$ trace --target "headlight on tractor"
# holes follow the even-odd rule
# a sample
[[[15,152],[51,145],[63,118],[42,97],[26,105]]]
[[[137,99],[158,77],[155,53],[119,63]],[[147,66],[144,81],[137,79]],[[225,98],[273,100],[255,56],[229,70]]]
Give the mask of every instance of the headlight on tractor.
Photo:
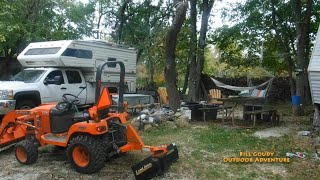
[[[0,99],[5,99],[6,100],[13,99],[13,90],[0,90]]]

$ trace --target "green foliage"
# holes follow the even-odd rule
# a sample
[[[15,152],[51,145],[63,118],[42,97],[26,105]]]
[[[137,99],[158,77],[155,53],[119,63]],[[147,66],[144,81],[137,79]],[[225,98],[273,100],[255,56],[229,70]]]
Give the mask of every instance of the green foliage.
[[[245,76],[254,77],[258,78],[259,77],[273,76],[275,74],[272,73],[260,66],[245,66],[240,64],[237,66],[231,65],[226,62],[219,60],[220,53],[216,48],[212,47],[210,48],[206,48],[205,55],[205,64],[203,72],[211,76],[222,77],[240,77]],[[282,72],[278,72],[278,75],[283,75]],[[268,61],[264,61],[265,64]]]
[[[272,16],[271,1],[249,0],[243,3],[239,3],[225,10],[223,14],[224,18],[232,21],[234,25],[228,26],[224,26],[218,29],[212,34],[211,39],[221,53],[221,60],[232,66],[246,66],[251,67],[259,65],[262,54],[261,51],[263,47],[263,55],[262,66],[270,70],[279,74],[286,70],[287,66],[283,59],[284,55],[281,49],[282,46],[276,37],[275,32],[275,28],[276,28],[280,35],[290,48],[290,56],[294,59],[296,53],[295,46],[296,35],[294,14],[295,14],[294,6],[295,1],[292,0],[288,1],[275,1],[276,15],[276,19],[278,23],[277,28],[273,27]],[[314,1],[312,21],[311,22],[311,32],[310,37],[314,39],[314,34],[320,21],[319,15],[320,5],[319,1]]]
[[[165,39],[166,33],[170,24],[170,18],[172,17],[173,9],[170,2],[145,0],[134,3],[130,1],[122,1],[116,4],[107,4],[107,1],[103,3],[105,9],[111,9],[112,5],[116,12],[110,15],[109,19],[106,20],[106,27],[110,27],[114,30],[111,35],[113,41],[118,42],[119,33],[121,33],[121,38],[120,43],[125,44],[129,46],[134,47],[138,50],[138,62],[145,65],[145,67],[149,76],[147,82],[156,81],[161,84],[163,84],[164,55],[165,53]],[[179,83],[182,84],[187,67],[188,62],[189,48],[188,46],[190,33],[189,27],[185,25],[179,34],[177,47],[176,50],[176,57],[177,69],[179,76]],[[125,22],[120,32],[119,26],[120,24],[121,14],[120,9],[125,2],[128,2],[127,7],[123,16]],[[146,84],[146,79],[140,79],[141,85]],[[151,74],[154,76],[151,79]]]
[[[139,1],[141,2],[132,3],[132,1],[120,1],[120,3],[114,4],[109,4],[109,8],[105,2],[105,9],[111,9],[111,5],[115,9],[116,9],[115,13],[109,13],[109,17],[106,20],[106,27],[112,28],[114,30],[111,35],[113,41],[118,43],[119,39],[119,35],[121,32],[121,38],[119,43],[134,47],[138,50],[138,62],[146,65],[145,67],[148,71],[148,82],[154,81],[154,76],[162,73],[164,64],[164,49],[165,35],[167,28],[169,16],[170,15],[168,7],[164,3],[163,1],[158,1],[156,4],[149,0]],[[121,14],[122,7],[125,7],[125,2],[127,5],[123,14]],[[119,27],[121,23],[121,19],[125,20],[122,28]]]
[[[23,49],[29,42],[34,41],[56,40],[67,39],[78,39],[85,35],[90,35],[92,26],[90,22],[92,18],[94,10],[92,4],[85,5],[79,2],[74,1],[54,0],[43,0],[39,1],[35,0],[18,0],[14,1],[8,0],[4,0],[0,2],[1,9],[0,10],[0,50],[4,50],[6,54],[11,56],[15,53],[17,53]]]

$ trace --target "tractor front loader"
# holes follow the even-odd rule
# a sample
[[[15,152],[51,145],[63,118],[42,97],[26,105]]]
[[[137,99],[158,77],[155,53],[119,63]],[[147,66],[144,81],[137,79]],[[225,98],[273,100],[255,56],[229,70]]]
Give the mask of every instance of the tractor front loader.
[[[37,161],[39,146],[53,145],[66,148],[66,154],[71,165],[77,172],[89,174],[99,171],[105,164],[106,159],[116,153],[123,153],[134,150],[147,151],[152,155],[132,167],[136,179],[150,179],[165,172],[170,165],[178,159],[178,150],[175,144],[156,146],[146,146],[136,131],[131,125],[127,123],[128,114],[124,110],[124,104],[123,100],[125,68],[123,63],[118,61],[104,63],[99,67],[96,76],[97,83],[96,90],[96,104],[80,116],[76,116],[73,108],[77,103],[77,97],[69,94],[64,94],[63,97],[64,102],[42,105],[30,110],[18,110],[8,113],[3,119],[0,129],[0,146],[20,140],[15,146],[15,155],[17,160],[22,164],[31,164]],[[118,106],[117,111],[113,113],[109,112],[112,102],[111,96],[105,86],[101,93],[101,73],[105,65],[109,65],[113,66],[119,65],[121,71],[120,78]],[[69,96],[74,97],[71,101]]]
[[[14,145],[19,141],[25,138],[26,130],[26,126],[22,126],[17,123],[16,123],[15,119],[24,115],[19,114],[19,111],[11,111],[3,118],[1,123],[0,126],[0,151],[7,149]]]
[[[124,101],[123,96],[125,83],[125,69],[124,64],[120,61],[116,61],[114,62],[107,62],[99,67],[96,76],[97,85],[96,89],[96,102],[97,106],[92,108],[95,108],[96,110],[90,113],[93,117],[104,118],[99,115],[105,114],[111,104],[108,99],[109,95],[106,88],[104,88],[99,99],[97,97],[99,97],[101,89],[101,74],[103,69],[105,65],[112,67],[114,67],[118,64],[120,67],[120,77],[119,90],[118,109],[116,114],[108,113],[111,118],[106,121],[113,122],[114,119],[119,119],[120,123],[116,125],[120,127],[118,132],[124,132],[126,139],[125,143],[120,143],[124,141],[119,138],[120,145],[114,144],[113,149],[117,152],[124,153],[133,150],[138,150],[148,152],[152,155],[135,165],[131,167],[134,173],[136,179],[150,179],[156,176],[161,174],[168,169],[171,164],[177,161],[179,157],[177,148],[175,144],[156,146],[146,146],[138,134],[135,130],[132,125],[123,126],[128,123],[126,121],[128,114],[124,110]],[[124,136],[119,135],[115,137],[112,135],[112,139],[122,137]],[[94,115],[96,111],[97,115]]]

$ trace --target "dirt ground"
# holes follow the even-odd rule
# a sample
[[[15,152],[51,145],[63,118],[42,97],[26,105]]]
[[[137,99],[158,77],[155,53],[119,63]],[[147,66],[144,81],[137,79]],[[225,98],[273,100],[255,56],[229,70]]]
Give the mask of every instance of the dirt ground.
[[[215,122],[192,122],[190,127],[180,130],[174,130],[170,132],[160,132],[166,135],[162,138],[163,142],[160,142],[156,133],[152,134],[143,134],[142,138],[154,144],[170,142],[177,142],[179,149],[180,160],[172,166],[170,170],[163,175],[154,179],[198,179],[195,177],[204,177],[202,179],[290,179],[296,176],[294,173],[299,171],[298,177],[304,177],[304,170],[300,170],[302,163],[307,172],[307,166],[312,167],[316,173],[319,168],[319,163],[313,163],[313,157],[304,160],[295,158],[290,165],[280,164],[261,163],[255,164],[230,164],[222,162],[222,157],[232,156],[239,153],[239,149],[229,149],[227,146],[225,150],[218,152],[214,151],[209,151],[198,144],[195,140],[204,130],[210,134],[210,128],[216,127],[229,130],[239,131],[228,124],[223,126],[219,123]],[[105,167],[97,173],[90,175],[79,174],[72,169],[63,151],[58,151],[53,147],[40,148],[38,161],[32,165],[22,165],[17,162],[13,152],[13,148],[0,152],[0,179],[10,180],[21,179],[26,180],[41,179],[70,179],[74,180],[91,179],[125,179],[130,180],[135,178],[130,167],[145,158],[147,154],[143,155],[139,152],[131,152],[119,157],[114,157],[107,161]],[[301,137],[297,135],[298,131],[307,130],[311,126],[297,123],[296,120],[290,116],[281,119],[286,122],[277,127],[260,127],[254,130],[249,130],[256,137],[261,138],[262,142],[273,137],[277,141],[282,137],[291,141],[287,145],[302,147],[301,151],[303,151],[303,147],[309,146],[310,142],[310,137]],[[293,135],[296,136],[294,141],[290,139]],[[308,122],[308,117],[306,117],[304,122]],[[247,132],[246,128],[240,131]],[[297,149],[292,147],[292,152]],[[206,173],[205,177],[200,173]],[[213,141],[219,143],[221,141]]]
[[[133,175],[130,168],[130,154],[122,157],[115,158],[106,162],[106,166],[98,173],[91,175],[86,175],[80,174],[74,171],[66,160],[66,157],[63,152],[55,152],[53,147],[40,150],[38,160],[35,164],[31,165],[23,165],[19,164],[15,158],[13,151],[13,148],[9,149],[4,152],[1,152],[0,157],[0,179],[13,180],[18,179],[22,179],[26,180],[30,179],[72,179],[76,180],[85,179],[134,179]]]
[[[21,179],[26,180],[32,180],[36,179],[40,180],[45,179],[71,179],[75,180],[90,179],[123,179],[130,180],[134,178],[131,168],[132,165],[138,162],[148,155],[141,155],[140,152],[132,153],[128,153],[125,155],[118,157],[114,157],[106,162],[106,166],[99,172],[91,175],[86,175],[75,172],[70,166],[63,151],[57,150],[53,147],[48,147],[40,149],[38,161],[32,165],[20,165],[15,158],[13,151],[13,148],[7,150],[0,153],[0,179],[11,180]],[[286,167],[281,164],[259,164],[258,166],[254,165],[259,171],[276,174],[285,177],[287,173]],[[256,132],[255,135],[262,138],[267,138],[271,134],[281,134],[276,136],[278,137],[293,129],[297,129],[292,126],[290,127],[286,127],[287,131],[282,131],[280,127],[275,127],[261,130]],[[185,168],[186,176],[183,175],[184,172],[180,172],[179,175],[170,173],[170,171],[161,176],[154,179],[192,179],[188,172],[189,170]],[[200,125],[194,127],[205,128],[205,126]],[[179,155],[183,156],[183,148]],[[222,166],[228,167],[224,164],[218,163]],[[201,153],[207,154],[208,152],[204,151]],[[212,156],[212,154],[208,154],[208,158]]]
[[[97,173],[89,175],[81,174],[74,171],[71,167],[70,163],[66,159],[64,152],[65,151],[57,150],[53,146],[39,149],[39,155],[38,159],[36,163],[31,165],[23,165],[19,164],[15,157],[13,150],[15,148],[11,148],[0,153],[0,180],[40,180],[47,179],[60,180],[69,179],[76,180],[93,179],[116,180],[120,179],[127,180],[131,180],[135,179],[132,171],[131,166],[148,156],[147,154],[143,155],[139,152],[130,152],[124,155],[114,157],[110,159],[106,162],[105,166],[102,170]],[[170,173],[167,173],[162,176],[155,178],[158,179],[173,179],[170,177]]]

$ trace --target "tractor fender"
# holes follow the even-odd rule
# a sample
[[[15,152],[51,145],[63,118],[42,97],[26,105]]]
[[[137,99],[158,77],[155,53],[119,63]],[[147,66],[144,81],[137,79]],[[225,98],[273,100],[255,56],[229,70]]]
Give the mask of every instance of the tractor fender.
[[[101,121],[99,122],[79,122],[72,125],[69,130],[68,133],[66,140],[68,140],[65,142],[69,142],[72,137],[77,134],[86,134],[96,136],[101,135],[107,133],[108,130],[106,121]]]

